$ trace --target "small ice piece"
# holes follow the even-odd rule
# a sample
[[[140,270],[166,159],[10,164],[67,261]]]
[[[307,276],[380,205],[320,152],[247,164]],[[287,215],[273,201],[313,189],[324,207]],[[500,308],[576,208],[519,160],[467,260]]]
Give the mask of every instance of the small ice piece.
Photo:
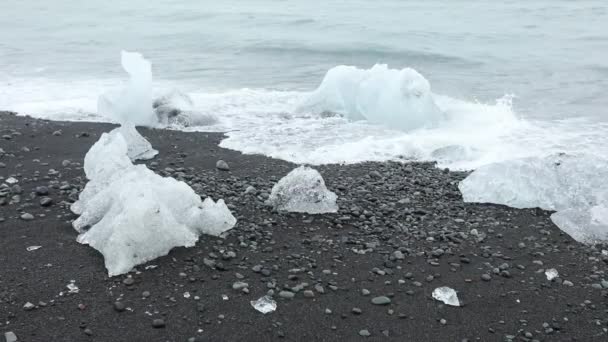
[[[34,251],[41,248],[43,246],[30,246],[25,249],[28,251]]]
[[[558,272],[555,268],[550,268],[552,269],[547,269],[545,272],[545,274],[547,278],[547,280],[551,281],[556,278],[559,277],[559,273]]]
[[[154,158],[158,154],[157,150],[153,149],[149,141],[144,138],[136,129],[134,125],[127,123],[113,130],[108,134],[113,135],[120,133],[127,144],[127,154],[131,161],[142,160],[148,160]]]
[[[432,297],[436,300],[440,301],[447,305],[454,306],[461,306],[455,290],[449,287],[440,287],[433,290]]]
[[[221,296],[224,301],[230,300],[228,299],[230,298],[226,295],[224,294]]]
[[[157,125],[157,119],[152,107],[152,78],[151,63],[142,57],[141,53],[122,51],[121,56],[121,63],[124,70],[128,73],[130,78],[125,87],[107,92],[99,97],[98,102],[98,113],[107,117],[121,124],[130,123],[135,125],[152,127]]]
[[[85,157],[84,170],[89,181],[71,208],[80,217],[73,222],[73,226],[80,234],[76,241],[89,245],[102,253],[109,276],[113,276],[129,272],[135,266],[167,254],[172,248],[180,246],[190,247],[194,245],[201,234],[210,234],[216,236],[233,227],[237,221],[222,200],[215,202],[209,198],[204,201],[187,184],[172,178],[159,176],[144,165],[133,165],[128,155],[128,147],[122,132],[118,131],[113,134],[104,133],[91,148]]]
[[[192,295],[188,292],[184,292],[183,297],[187,299],[189,299],[191,296]]]
[[[258,311],[264,314],[270,313],[275,311],[277,306],[276,301],[275,301],[269,296],[267,295],[262,297],[257,300],[253,301],[250,302],[253,307],[254,308]]]
[[[18,183],[18,180],[17,179],[13,177],[10,177],[5,180],[5,183],[10,184],[14,184]]]
[[[384,64],[378,64],[369,69],[361,69],[351,66],[337,66],[328,71],[319,87],[306,99],[298,106],[298,111],[316,113],[323,115],[330,113],[337,113],[352,121],[363,120],[393,128],[406,131],[424,127],[434,127],[445,118],[445,114],[438,108],[434,101],[429,82],[418,72],[410,68],[405,68],[401,70],[390,69]]]
[[[338,211],[337,198],[336,194],[328,190],[322,177],[317,170],[304,166],[300,166],[292,171],[276,183],[273,187],[269,198],[266,203],[273,206],[277,210],[293,212],[302,212],[311,214],[330,213]]]
[[[75,281],[74,280],[70,280],[72,281],[66,286],[68,289],[70,294],[71,293],[77,293],[79,292],[79,288],[75,285]]]

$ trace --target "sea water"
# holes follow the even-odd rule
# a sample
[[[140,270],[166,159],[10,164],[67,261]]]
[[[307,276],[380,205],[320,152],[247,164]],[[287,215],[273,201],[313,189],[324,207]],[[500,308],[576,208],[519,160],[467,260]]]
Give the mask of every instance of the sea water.
[[[3,0],[0,4],[0,109],[56,120],[113,121],[97,112],[97,96],[126,83],[127,78],[120,65],[120,50],[138,51],[152,63],[154,96],[161,96],[176,90],[189,94],[196,112],[217,118],[216,124],[186,129],[227,132],[221,146],[249,153],[258,153],[299,163],[319,164],[393,160],[434,160],[451,169],[473,169],[493,162],[561,153],[603,156],[608,153],[608,4],[602,0],[515,0],[502,2],[459,0],[401,1],[308,1],[300,0],[202,1],[198,0],[154,1]],[[439,124],[407,130],[381,123],[298,110],[321,83],[326,73],[334,67],[348,64],[362,70],[372,68],[377,63],[396,70],[412,68],[429,82],[434,103],[447,118]]]

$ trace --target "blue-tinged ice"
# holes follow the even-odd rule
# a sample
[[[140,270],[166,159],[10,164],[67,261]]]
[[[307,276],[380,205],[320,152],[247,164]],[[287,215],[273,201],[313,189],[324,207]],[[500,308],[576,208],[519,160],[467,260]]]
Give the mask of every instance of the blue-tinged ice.
[[[519,208],[539,208],[557,211],[551,217],[552,221],[561,229],[579,242],[590,244],[608,241],[608,182],[608,160],[597,156],[556,154],[541,158],[534,157],[512,160],[480,167],[459,184],[459,188],[466,202],[494,203]]]
[[[388,127],[406,131],[424,127],[434,127],[446,118],[444,114],[435,104],[429,83],[423,76],[413,69],[407,67],[401,70],[389,69],[385,64],[378,64],[369,69],[361,69],[351,66],[337,66],[328,71],[319,87],[299,105],[298,111],[322,114],[327,113],[337,113],[352,121],[365,120],[369,122],[384,125]]]

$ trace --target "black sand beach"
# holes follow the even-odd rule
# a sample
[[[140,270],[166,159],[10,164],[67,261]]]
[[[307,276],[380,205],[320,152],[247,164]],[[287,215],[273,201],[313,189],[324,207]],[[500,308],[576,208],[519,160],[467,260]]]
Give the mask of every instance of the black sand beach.
[[[100,134],[113,128],[110,124],[51,122],[0,112],[0,223],[0,339],[15,336],[21,341],[387,341],[607,341],[608,333],[608,255],[602,255],[602,245],[594,248],[578,244],[550,222],[548,212],[534,209],[518,210],[496,205],[464,204],[456,185],[467,174],[441,170],[428,163],[370,163],[318,167],[329,189],[338,194],[339,214],[311,215],[276,213],[263,204],[273,184],[297,165],[260,156],[245,155],[217,147],[221,134],[139,129],[161,153],[147,164],[158,173],[188,182],[199,195],[223,198],[239,221],[225,239],[203,236],[194,248],[175,248],[169,255],[140,266],[127,276],[108,278],[102,257],[96,250],[76,242],[77,233],[70,225],[75,216],[68,209],[86,182],[82,168],[84,155]],[[432,290],[445,285],[457,290],[463,307],[450,307],[432,299]],[[266,315],[256,312],[249,303],[273,289],[278,310]],[[560,278],[548,282],[544,269],[557,268]],[[220,158],[228,163],[231,171],[219,171],[214,167]],[[1,185],[9,176],[19,180],[14,186]],[[70,293],[66,286],[73,281],[79,293]],[[250,185],[257,191],[244,193]],[[28,246],[43,246],[28,252]]]

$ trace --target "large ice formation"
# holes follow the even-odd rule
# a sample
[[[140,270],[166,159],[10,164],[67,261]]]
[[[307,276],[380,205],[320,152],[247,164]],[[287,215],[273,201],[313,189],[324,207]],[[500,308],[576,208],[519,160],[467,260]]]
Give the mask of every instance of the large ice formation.
[[[195,111],[193,101],[187,94],[175,90],[154,100],[153,106],[158,122],[165,126],[167,125],[176,124],[183,127],[196,126],[207,126],[212,125],[218,122],[218,120],[215,116]]]
[[[81,216],[72,223],[74,227],[80,234],[77,239],[80,243],[88,244],[102,253],[109,276],[119,275],[128,272],[135,266],[166,254],[173,248],[179,246],[193,246],[198,239],[199,235],[203,233],[217,236],[235,225],[236,220],[222,200],[214,202],[208,197],[204,202],[186,183],[167,177],[161,177],[143,165],[133,165],[128,155],[128,145],[121,131],[118,129],[109,134],[104,133],[85,156],[84,169],[89,181],[80,195],[79,200],[72,205],[72,211]]]
[[[584,155],[577,156],[561,154],[540,158],[525,158],[487,165],[477,169],[458,185],[465,202],[496,203],[518,208],[539,208],[558,211],[551,216],[552,221],[561,229],[580,242],[590,244],[608,240],[608,186],[605,180],[608,179],[608,160]]]
[[[276,183],[273,187],[269,198],[266,203],[271,205],[276,209],[281,211],[300,212],[315,214],[337,212],[338,206],[336,203],[337,198],[336,194],[328,190],[322,177],[317,170],[304,166],[300,166],[292,171]]]
[[[129,123],[135,125],[152,127],[157,125],[157,120],[152,107],[152,78],[151,63],[140,54],[136,52],[130,52],[122,51],[121,58],[121,63],[123,68],[129,75],[129,80],[123,88],[110,91],[100,96],[98,100],[98,113],[107,117],[120,124]]]
[[[385,64],[378,64],[369,69],[361,69],[351,66],[337,66],[328,71],[319,87],[306,99],[300,105],[298,110],[319,113],[338,113],[353,121],[364,120],[397,129],[407,131],[423,127],[430,127],[435,126],[446,117],[437,106],[434,101],[429,82],[418,72],[410,68],[400,70],[390,69]]]

